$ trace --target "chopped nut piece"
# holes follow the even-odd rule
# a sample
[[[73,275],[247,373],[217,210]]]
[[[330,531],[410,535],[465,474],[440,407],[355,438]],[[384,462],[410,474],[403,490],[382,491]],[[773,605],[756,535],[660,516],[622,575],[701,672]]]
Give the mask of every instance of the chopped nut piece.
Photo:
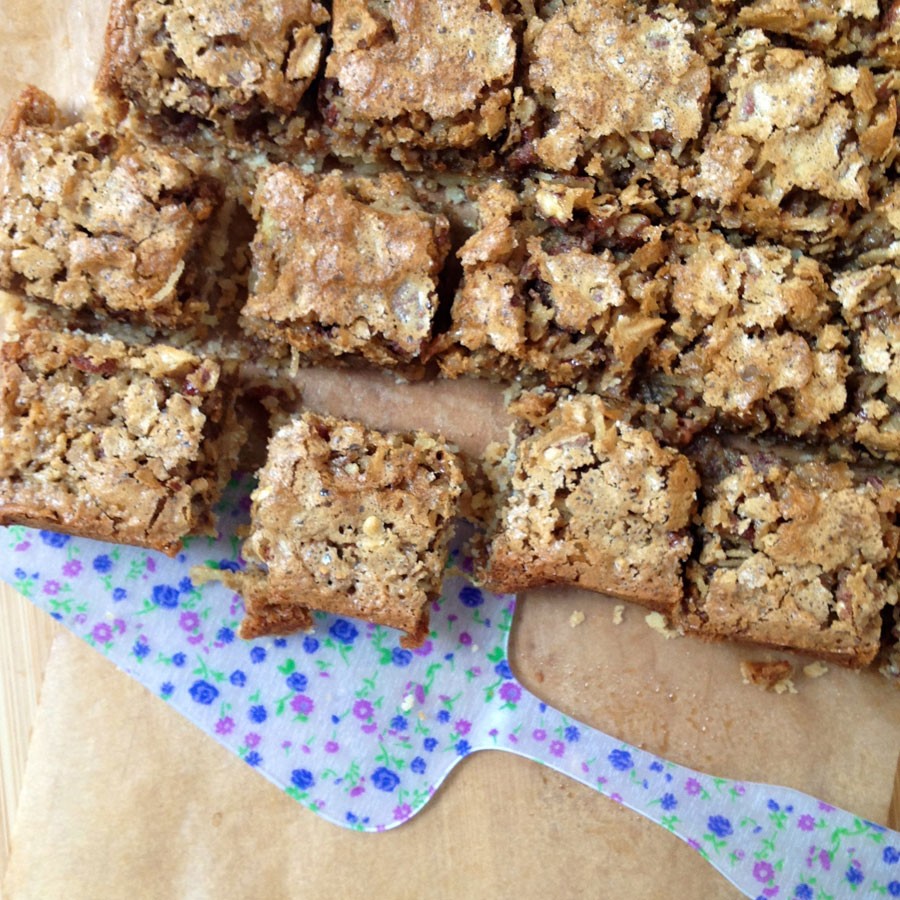
[[[793,672],[793,666],[788,660],[768,661],[757,661],[745,660],[740,662],[740,668],[744,683],[754,685],[779,694],[786,692],[797,693],[796,689],[791,679]]]
[[[569,623],[572,628],[574,628],[582,624],[585,620],[585,614],[579,610],[575,610],[571,615],[569,619]]]

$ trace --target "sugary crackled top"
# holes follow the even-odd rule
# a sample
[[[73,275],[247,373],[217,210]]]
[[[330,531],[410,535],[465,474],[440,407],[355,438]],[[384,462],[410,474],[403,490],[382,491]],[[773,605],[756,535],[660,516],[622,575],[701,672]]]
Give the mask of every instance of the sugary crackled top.
[[[535,429],[510,449],[510,474],[499,476],[503,497],[498,513],[500,530],[491,545],[491,567],[522,567],[540,580],[576,583],[621,595],[634,592],[634,598],[668,607],[681,598],[680,566],[690,551],[690,539],[686,532],[694,507],[697,478],[688,460],[672,449],[661,447],[649,433],[612,420],[600,397],[582,394],[562,400]]]
[[[83,123],[59,129],[54,108],[44,109],[36,123],[41,97],[26,94],[20,102],[21,113],[0,149],[0,167],[4,183],[0,215],[0,286],[24,290],[30,296],[72,308],[101,304],[112,311],[132,311],[175,320],[180,305],[179,282],[185,268],[185,259],[217,205],[215,196],[183,166],[165,152],[98,132]]]
[[[900,430],[897,419],[900,402],[900,269],[894,265],[875,265],[867,268],[842,273],[833,280],[832,287],[841,305],[843,315],[855,336],[856,361],[862,376],[859,381],[855,429],[856,437],[870,449],[878,452],[894,454],[900,453]]]
[[[3,344],[4,394],[8,399],[0,424],[4,452],[0,457],[0,477],[7,478],[28,470],[38,481],[65,481],[75,472],[79,478],[96,478],[98,489],[116,481],[112,473],[134,475],[140,468],[162,483],[176,474],[184,478],[200,455],[206,417],[202,409],[206,396],[215,390],[220,372],[217,362],[202,360],[187,351],[162,345],[130,349],[120,342],[72,334],[32,332],[17,342]]]
[[[370,120],[389,119],[420,110],[435,119],[450,118],[476,109],[487,93],[511,82],[516,58],[516,46],[512,29],[499,0],[444,0],[438,3],[413,0],[339,0],[334,4],[333,49],[327,60],[326,76],[335,78],[355,116]]]
[[[246,556],[267,566],[267,589],[272,599],[295,597],[300,588],[349,599],[361,616],[389,616],[395,606],[397,627],[415,628],[421,606],[439,585],[450,518],[454,516],[463,485],[459,463],[442,440],[421,432],[408,435],[373,432],[356,423],[308,413],[278,428],[270,442],[267,464],[260,473],[260,484],[253,496],[253,531],[244,546]],[[407,622],[401,607],[407,607]]]
[[[427,214],[419,205],[401,176],[385,175],[378,179],[344,179],[338,172],[323,177],[306,176],[284,165],[264,173],[254,199],[254,215],[260,223],[253,244],[253,281],[245,314],[283,323],[311,322],[349,327],[358,322],[413,356],[428,336],[437,304],[436,283],[447,252],[448,223],[444,217]]]
[[[794,49],[774,47],[759,30],[743,33],[728,66],[731,73],[727,82],[728,114],[718,130],[712,135],[700,159],[699,176],[691,182],[691,189],[700,197],[732,203],[753,180],[747,164],[754,159],[753,170],[767,172],[756,190],[777,204],[794,188],[813,191],[833,200],[868,201],[869,165],[880,162],[889,150],[897,119],[895,102],[880,103],[872,73],[865,67],[829,66],[822,59]]]
[[[134,31],[123,39],[120,55],[114,62],[115,76],[128,92],[136,91],[155,113],[163,107],[209,117],[221,113],[241,118],[259,108],[281,114],[292,113],[319,69],[325,37],[316,29],[330,18],[324,7],[313,0],[233,0],[226,4],[212,0],[121,0],[125,31]]]
[[[636,132],[667,131],[675,141],[685,141],[699,136],[703,123],[703,107],[710,88],[710,74],[702,57],[691,48],[690,37],[694,31],[685,14],[667,6],[651,17],[642,7],[620,0],[579,0],[561,7],[545,22],[533,19],[528,28],[531,41],[529,79],[532,88],[551,93],[553,110],[568,115],[584,133],[595,137],[612,134],[627,135]]]
[[[738,465],[715,486],[714,495],[704,507],[702,525],[711,537],[703,544],[700,565],[724,566],[715,569],[704,602],[712,623],[725,633],[750,627],[757,637],[799,646],[830,646],[834,651],[871,657],[877,649],[881,606],[896,599],[896,589],[880,579],[879,573],[890,563],[897,536],[890,537],[898,501],[896,485],[889,488],[876,479],[857,484],[847,466],[816,461],[794,464],[764,456],[740,458]],[[743,547],[737,558],[729,547]]]

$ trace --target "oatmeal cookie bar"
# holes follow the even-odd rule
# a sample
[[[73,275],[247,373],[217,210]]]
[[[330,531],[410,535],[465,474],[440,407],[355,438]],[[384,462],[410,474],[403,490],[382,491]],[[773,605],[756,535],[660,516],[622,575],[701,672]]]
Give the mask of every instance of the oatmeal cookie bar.
[[[579,394],[563,397],[547,412],[522,421],[515,442],[497,454],[489,470],[497,488],[496,506],[487,530],[486,545],[477,566],[477,577],[491,590],[510,592],[554,584],[572,585],[608,594],[670,614],[683,599],[682,568],[692,546],[688,530],[695,503],[696,475],[689,461],[678,452],[661,446],[650,433],[616,420],[599,395]],[[532,406],[535,398],[525,395],[518,406]]]
[[[832,279],[832,288],[840,303],[851,347],[854,375],[848,412],[843,424],[850,437],[874,454],[900,461],[900,268],[893,263],[840,272]]]
[[[611,392],[621,392],[630,382],[636,365],[665,321],[661,318],[665,283],[653,276],[665,259],[666,245],[660,240],[662,229],[651,225],[647,216],[594,197],[593,185],[576,180],[538,182],[527,194],[517,194],[500,183],[490,183],[476,199],[480,226],[457,253],[462,266],[462,281],[453,300],[450,329],[438,337],[430,351],[445,377],[470,375],[509,380],[521,376],[525,381],[559,385],[572,384],[587,376]]]
[[[298,114],[301,101],[319,71],[326,39],[323,29],[329,18],[325,6],[315,0],[232,0],[227,4],[211,0],[113,0],[98,85],[101,92],[134,105],[146,116],[168,118],[174,126],[187,116],[214,122],[225,139],[231,136],[236,123],[258,124],[266,115],[282,120]]]
[[[895,478],[883,479],[883,470],[852,469],[844,462],[828,462],[823,452],[801,448],[789,453],[785,447],[730,448],[708,440],[697,453],[703,483],[697,551],[687,570],[688,592],[678,622],[685,630],[707,637],[742,641],[802,651],[851,666],[867,666],[879,649],[883,607],[897,601],[897,584],[894,572],[898,541],[897,514],[900,502],[900,485]]]
[[[164,151],[144,145],[124,134],[108,133],[81,122],[65,127],[50,96],[30,87],[17,99],[0,133],[0,287],[75,311],[82,310],[161,328],[189,326],[199,330],[215,321],[217,311],[230,302],[228,282],[216,283],[227,247],[228,211],[220,202],[218,186],[209,179],[198,178]]]
[[[500,137],[506,125],[517,52],[515,36],[517,4],[506,0],[448,0],[438,3],[427,0],[335,0],[333,7],[332,48],[327,60],[321,100],[329,147],[340,154],[370,158],[389,155],[411,168],[419,168],[427,161],[431,168],[440,161],[442,151],[464,150],[469,157],[478,155]],[[455,153],[454,162],[463,163],[466,159]]]
[[[282,424],[272,437],[252,505],[250,533],[242,549],[249,568],[230,577],[228,583],[243,595],[247,611],[240,633],[245,637],[288,632],[311,624],[310,608],[350,616],[406,631],[406,644],[415,646],[427,636],[429,605],[439,594],[451,530],[464,485],[459,460],[442,440],[419,431],[413,434],[379,433],[355,423],[307,412]]]
[[[438,303],[437,280],[448,250],[448,222],[442,215],[431,215],[421,207],[411,186],[402,176],[386,174],[374,179],[344,177],[338,173],[313,177],[283,164],[263,172],[252,205],[257,228],[253,242],[250,295],[240,317],[245,330],[276,344],[293,347],[307,362],[357,358],[381,366],[393,367],[415,363],[430,336]]]
[[[176,555],[186,535],[214,533],[211,508],[232,473],[244,435],[234,413],[235,384],[233,372],[214,361],[167,345],[129,346],[120,341],[64,331],[47,332],[23,322],[17,334],[9,334],[0,347],[0,525],[19,524],[76,534],[94,539],[145,547]]]
[[[669,263],[663,275],[670,287],[666,303],[667,326],[652,349],[647,381],[653,390],[663,389],[658,399],[687,415],[712,416],[730,427],[757,432],[773,429],[792,435],[813,435],[845,408],[849,367],[845,351],[847,341],[835,310],[824,268],[817,260],[765,240],[746,245],[731,243],[718,233],[681,227],[673,228]]]
[[[537,13],[528,21],[524,44],[524,92],[517,92],[508,150],[512,166],[532,165],[567,173],[579,168],[621,186],[640,173],[656,177],[661,188],[678,186],[669,173],[677,170],[683,155],[690,155],[705,126],[712,77],[703,50],[709,45],[704,27],[675,5],[661,6],[623,0],[567,0],[561,3],[537,3]]]
[[[874,73],[867,66],[829,65],[822,57],[797,49],[775,45],[758,29],[741,32],[717,73],[717,89],[725,98],[715,109],[695,171],[684,178],[685,188],[721,225],[776,240],[789,241],[814,253],[828,253],[846,232],[849,220],[867,210],[873,190],[880,185],[898,150],[894,135],[897,123],[894,75]]]

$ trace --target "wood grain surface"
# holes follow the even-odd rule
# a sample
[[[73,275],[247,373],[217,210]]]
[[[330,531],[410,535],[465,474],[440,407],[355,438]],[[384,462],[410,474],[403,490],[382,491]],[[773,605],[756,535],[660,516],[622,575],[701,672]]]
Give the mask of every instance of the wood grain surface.
[[[11,844],[11,835],[24,773],[33,720],[38,705],[45,667],[53,639],[61,627],[6,585],[0,582],[0,884],[5,871]]]

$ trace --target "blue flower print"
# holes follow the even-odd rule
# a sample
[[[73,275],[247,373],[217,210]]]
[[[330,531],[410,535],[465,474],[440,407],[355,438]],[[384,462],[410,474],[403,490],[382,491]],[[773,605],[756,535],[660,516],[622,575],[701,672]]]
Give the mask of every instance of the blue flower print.
[[[203,705],[211,705],[219,695],[218,689],[213,685],[203,680],[198,680],[193,683],[189,690],[189,694],[194,701]]]
[[[141,640],[137,640],[133,646],[132,651],[138,659],[143,659],[149,654],[150,648],[148,644]]]
[[[253,767],[259,766],[262,761],[262,758],[258,752],[254,750],[249,752],[246,756],[244,761],[249,765]]]
[[[265,648],[258,646],[254,646],[250,652],[250,659],[253,664],[259,664],[265,661],[267,654]]]
[[[293,672],[286,680],[288,688],[296,692],[302,692],[306,690],[308,684],[308,680],[306,676],[299,672]]]
[[[387,792],[393,792],[400,782],[400,778],[396,773],[382,766],[378,768],[372,773],[371,780],[374,786],[378,789]]]
[[[459,599],[464,606],[471,608],[480,607],[484,602],[484,598],[482,592],[477,588],[468,584],[459,591]]]
[[[101,574],[108,573],[113,567],[113,562],[109,556],[105,554],[95,557],[92,564],[95,571]]]
[[[504,658],[500,662],[495,665],[494,670],[497,675],[505,680],[510,680],[513,678],[513,674],[509,665],[508,660]]]
[[[235,634],[233,630],[227,627],[221,627],[216,634],[216,640],[223,644],[229,644],[233,642],[235,637]]]
[[[471,746],[467,740],[463,739],[457,742],[455,746],[456,751],[459,756],[463,757],[467,755],[471,752]]]
[[[405,732],[408,727],[408,722],[406,718],[398,714],[397,716],[393,717],[390,723],[391,729],[398,732]]]
[[[66,545],[71,538],[67,535],[49,531],[41,530],[39,536],[43,543],[52,548],[60,548]]]
[[[304,639],[302,644],[304,652],[308,654],[314,654],[319,648],[319,642],[314,636],[306,636]]]
[[[608,760],[613,767],[620,771],[627,771],[633,768],[633,760],[629,751],[621,749],[614,749],[608,756]]]
[[[398,647],[393,648],[391,657],[393,664],[399,667],[407,667],[411,662],[413,657],[410,651]]]
[[[178,593],[177,589],[169,585],[162,584],[154,586],[152,590],[152,599],[155,604],[161,608],[166,609],[175,609],[178,605]]]
[[[724,839],[733,833],[732,827],[730,822],[726,817],[719,815],[715,815],[708,818],[707,826],[710,832],[720,839]]]
[[[238,687],[242,687],[246,684],[247,678],[245,673],[241,670],[236,670],[231,673],[229,680],[232,685]]]
[[[184,653],[178,652],[172,656],[172,664],[177,667],[183,667],[186,663],[186,657]]]
[[[794,892],[794,897],[798,900],[813,900],[814,895],[812,887],[808,884],[803,883],[796,885]]]
[[[359,632],[356,626],[350,621],[343,619],[337,619],[329,629],[329,633],[335,640],[346,645],[352,645],[358,636]]]
[[[443,709],[438,712],[437,717],[438,721],[442,723],[447,723],[450,719],[451,716],[449,710]]]
[[[307,790],[315,785],[315,779],[312,773],[306,769],[294,769],[291,774],[291,783],[300,790]]]
[[[670,811],[678,806],[678,802],[675,796],[670,793],[666,793],[660,798],[660,803],[663,810]]]
[[[112,593],[112,598],[114,602],[121,602],[127,598],[127,592],[124,588],[120,587],[116,587]]]
[[[266,708],[262,705],[255,705],[250,707],[248,715],[251,721],[258,724],[265,722],[268,716]]]
[[[423,748],[428,752],[433,752],[436,747],[437,747],[438,743],[437,739],[433,737],[427,737],[423,742]]]
[[[888,846],[883,849],[882,857],[885,863],[890,864],[895,864],[900,862],[900,850],[892,846]]]
[[[426,771],[427,765],[425,760],[421,757],[417,756],[410,763],[410,770],[416,774],[422,774]]]

